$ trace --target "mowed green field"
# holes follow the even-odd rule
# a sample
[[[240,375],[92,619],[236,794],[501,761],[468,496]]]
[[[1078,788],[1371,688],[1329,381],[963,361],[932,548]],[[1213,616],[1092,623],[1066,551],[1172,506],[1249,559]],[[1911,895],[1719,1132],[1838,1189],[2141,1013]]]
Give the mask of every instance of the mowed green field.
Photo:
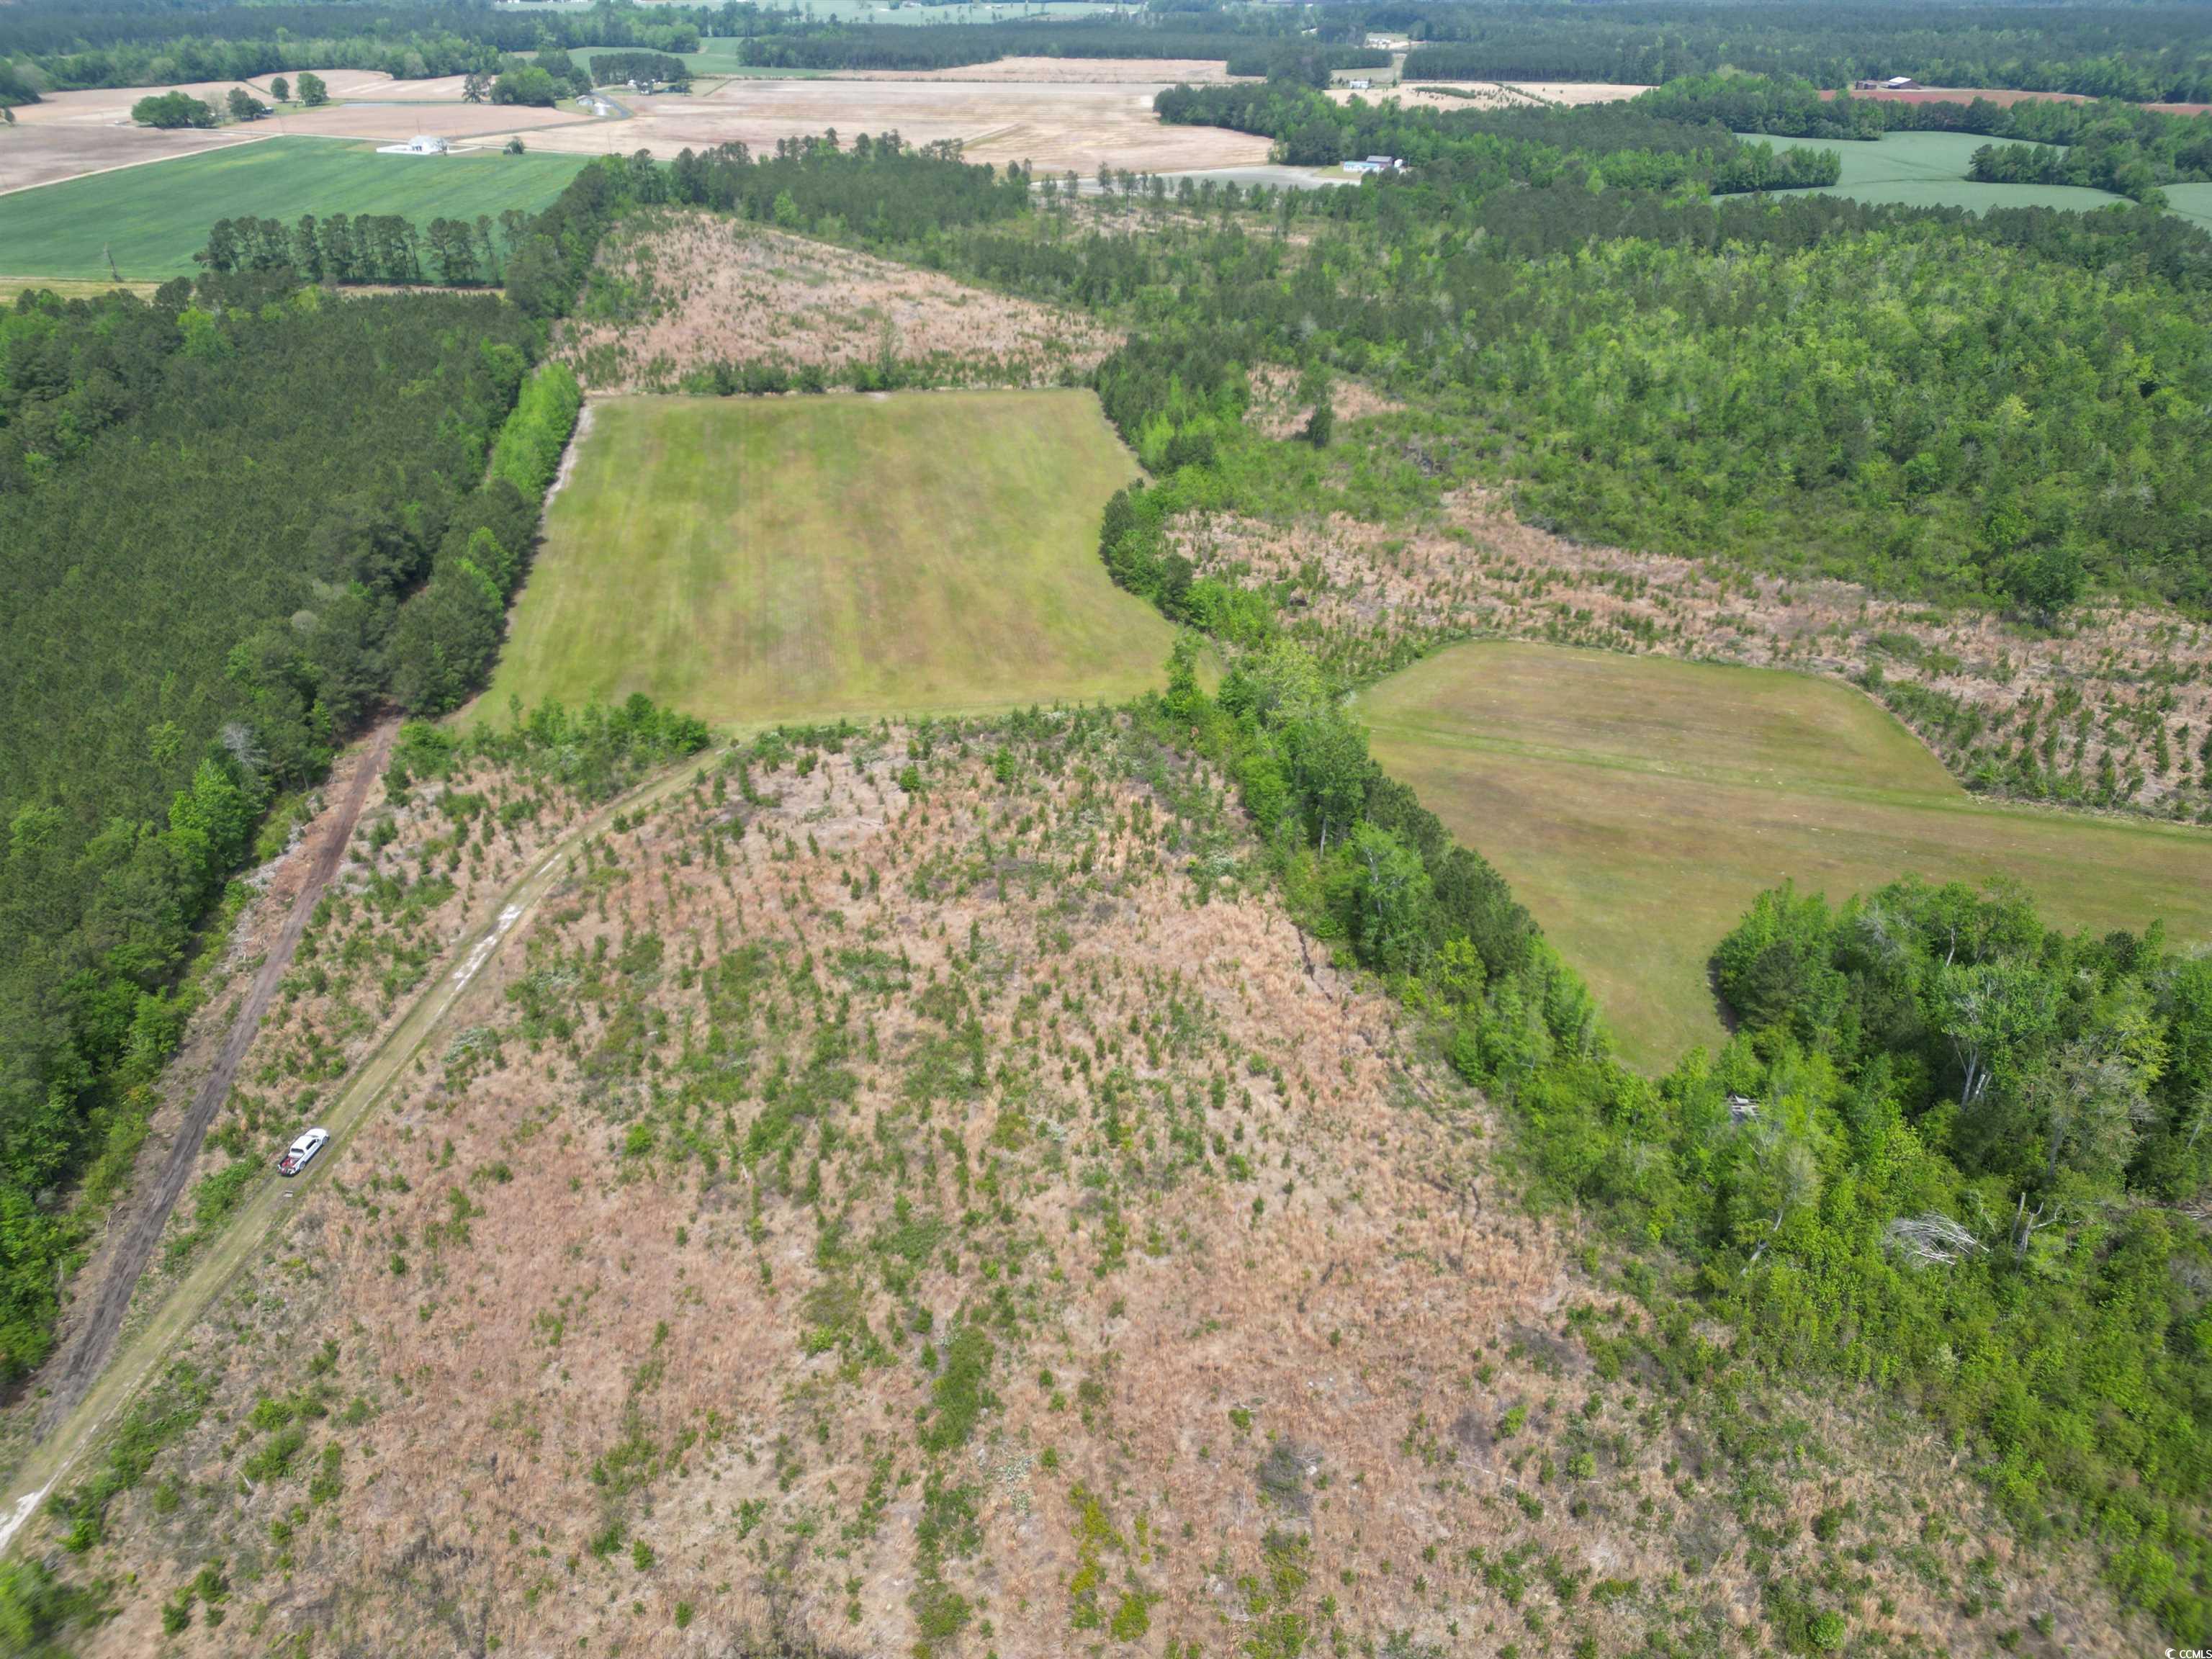
[[[509,698],[616,699],[640,690],[722,726],[986,709],[1130,696],[1161,683],[1174,631],[1151,605],[1113,586],[1095,550],[1104,501],[1138,472],[1088,391],[844,395],[761,398],[641,398],[594,401],[573,476],[556,496],[485,707],[504,709]]]
[[[1850,686],[1798,674],[1510,643],[1482,642],[1452,647],[1384,681],[1358,700],[1378,760],[1498,869],[1566,958],[1589,979],[1629,1059],[1647,1069],[1664,1068],[1692,1042],[1713,1043],[1723,1035],[1705,964],[1757,893],[1787,879],[1838,901],[1908,873],[1978,883],[2002,875],[2022,882],[2058,926],[2138,930],[2161,918],[2176,942],[2212,939],[2212,830],[1994,805],[1969,796],[1899,722]]]
[[[436,217],[472,218],[514,209],[536,213],[551,202],[588,157],[478,153],[424,157],[380,155],[374,143],[282,136],[210,152],[76,179],[0,196],[0,276],[100,279],[109,276],[109,253],[124,280],[136,282],[197,274],[191,256],[204,246],[210,226],[218,219],[251,216],[295,222],[303,215],[398,214],[425,225]]]
[[[2161,186],[2172,213],[2203,228],[2212,231],[2212,183],[2185,183]]]
[[[1980,211],[1994,207],[2047,207],[2084,211],[2124,203],[2124,198],[2100,190],[2076,186],[1983,183],[1967,178],[1973,150],[1993,141],[1980,135],[1941,132],[1888,132],[1874,143],[1740,134],[1749,142],[1768,142],[1777,149],[1826,149],[1838,151],[1842,167],[1838,184],[1821,191],[1871,204],[1915,206],[1949,205]]]

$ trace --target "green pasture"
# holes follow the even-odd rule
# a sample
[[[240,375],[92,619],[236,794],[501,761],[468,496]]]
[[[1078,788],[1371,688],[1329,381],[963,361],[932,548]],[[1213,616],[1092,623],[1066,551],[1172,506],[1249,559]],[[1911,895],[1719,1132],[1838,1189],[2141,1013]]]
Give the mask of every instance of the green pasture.
[[[1994,141],[1979,135],[1943,132],[1887,133],[1874,143],[1758,135],[1738,135],[1747,142],[1771,143],[1778,150],[1800,148],[1835,149],[1842,161],[1838,183],[1823,191],[1876,204],[1960,207],[1981,211],[1994,207],[2048,207],[2081,211],[2121,204],[2125,199],[2104,191],[2084,187],[1978,182],[1966,178],[1974,149]]]
[[[2161,186],[2167,199],[2169,211],[2207,230],[2212,230],[2212,183],[2184,183]]]
[[[109,255],[125,281],[139,282],[197,273],[192,259],[216,220],[251,216],[293,222],[303,215],[398,214],[422,223],[440,216],[471,219],[513,208],[532,213],[549,204],[588,157],[549,155],[505,155],[494,151],[434,156],[380,155],[372,143],[301,137],[276,137],[0,195],[0,270],[11,276],[97,279],[109,276]]]
[[[2176,941],[2212,940],[2212,830],[1991,804],[1968,795],[1900,723],[1850,686],[1799,674],[1502,642],[1451,647],[1384,681],[1358,699],[1376,758],[1503,874],[1563,954],[1589,981],[1631,1061],[1662,1068],[1690,1045],[1722,1036],[1705,963],[1757,892],[1787,879],[1838,900],[1913,872],[1932,879],[2018,879],[2058,926],[2139,930],[2161,918]]]
[[[1088,391],[838,395],[757,398],[639,398],[594,401],[572,477],[556,496],[485,706],[618,698],[640,691],[721,726],[998,709],[1064,700],[1124,699],[1161,683],[1173,629],[1150,605],[1113,586],[1095,550],[1100,513],[1108,496],[1137,473]]]

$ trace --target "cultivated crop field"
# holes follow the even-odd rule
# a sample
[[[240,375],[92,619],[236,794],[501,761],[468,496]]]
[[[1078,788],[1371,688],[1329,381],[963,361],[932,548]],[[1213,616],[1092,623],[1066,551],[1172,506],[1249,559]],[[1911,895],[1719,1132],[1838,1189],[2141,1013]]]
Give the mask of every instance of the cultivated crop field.
[[[10,276],[107,277],[110,256],[123,279],[143,282],[196,273],[191,256],[204,245],[209,228],[220,218],[251,216],[294,222],[303,214],[399,214],[422,223],[440,216],[471,219],[511,209],[536,213],[549,204],[582,164],[573,155],[483,154],[423,157],[378,155],[374,144],[301,137],[276,137],[146,167],[136,167],[0,196],[0,264]]]
[[[2101,190],[2076,186],[1978,182],[1966,177],[1974,150],[1991,142],[1987,137],[1970,133],[1903,132],[1886,134],[1874,143],[1741,134],[1749,142],[1771,143],[1777,150],[1801,148],[1835,149],[1840,155],[1841,173],[1838,184],[1823,191],[1870,204],[1914,206],[1954,206],[1980,211],[1994,207],[2038,207],[2088,211],[2124,203],[2124,198]]]
[[[1173,631],[1149,605],[1114,587],[1094,551],[1102,505],[1136,471],[1088,392],[1050,391],[725,399],[641,398],[594,403],[570,479],[551,505],[544,545],[524,591],[486,706],[646,694],[714,723],[739,726],[909,713],[963,712],[1133,695],[1159,681]]]
[[[1706,958],[1759,892],[1787,878],[1838,899],[1906,874],[1978,882],[2001,876],[2022,881],[2060,926],[2138,930],[2161,918],[2176,940],[2212,939],[2212,831],[1990,805],[1969,797],[1901,725],[1853,689],[1806,675],[1488,641],[1450,648],[1389,679],[1359,699],[1377,758],[1499,870],[1570,962],[1589,981],[1632,1061],[1655,1069],[1722,1031],[1706,980]]]
[[[974,79],[965,76],[851,78],[739,77],[686,94],[629,100],[633,119],[568,124],[530,137],[531,148],[629,155],[641,148],[666,161],[687,146],[699,150],[733,140],[770,151],[778,139],[833,130],[843,136],[896,131],[914,145],[957,138],[967,160],[1001,166],[1022,161],[1054,173],[1072,169],[1087,178],[1101,165],[1163,172],[1257,165],[1267,159],[1267,139],[1218,127],[1166,125],[1153,112],[1152,100],[1173,81],[1172,65],[1147,65],[1153,80],[1124,79],[1127,65],[1082,61],[1080,79],[1067,79],[1071,65],[1054,65],[1048,78],[1024,82]]]

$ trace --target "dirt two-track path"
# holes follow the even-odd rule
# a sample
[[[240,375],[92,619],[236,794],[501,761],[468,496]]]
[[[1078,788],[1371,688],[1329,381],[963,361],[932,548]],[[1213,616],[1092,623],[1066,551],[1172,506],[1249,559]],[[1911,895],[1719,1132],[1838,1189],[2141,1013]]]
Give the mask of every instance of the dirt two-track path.
[[[294,1207],[293,1200],[339,1163],[354,1129],[435,1034],[463,994],[507,936],[558,884],[577,844],[603,830],[616,813],[648,804],[692,783],[705,757],[695,757],[578,820],[456,940],[443,970],[355,1069],[322,1119],[332,1141],[306,1174],[289,1182],[268,1174],[251,1190],[220,1236],[108,1364],[133,1291],[186,1178],[213,1113],[220,1106],[323,887],[337,867],[366,795],[368,782],[381,772],[393,728],[386,729],[359,769],[278,942],[264,962],[166,1163],[155,1201],[144,1206],[89,1317],[66,1352],[40,1438],[0,1499],[0,1558],[6,1554],[44,1498],[67,1480],[112,1424],[245,1267],[256,1261]]]
[[[136,1198],[125,1231],[90,1310],[69,1336],[56,1367],[40,1427],[48,1431],[79,1403],[110,1356],[134,1293],[198,1158],[213,1117],[230,1095],[240,1067],[323,894],[335,875],[375,779],[384,770],[396,732],[397,722],[386,722],[357,758],[337,811],[318,829],[321,843],[314,848],[309,872],[234,1014],[217,1057],[195,1095],[153,1187]]]

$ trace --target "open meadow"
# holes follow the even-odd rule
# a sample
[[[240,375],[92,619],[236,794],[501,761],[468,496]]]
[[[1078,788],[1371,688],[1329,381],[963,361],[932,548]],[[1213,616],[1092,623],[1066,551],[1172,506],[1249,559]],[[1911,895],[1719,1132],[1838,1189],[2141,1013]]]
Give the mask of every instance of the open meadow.
[[[1751,134],[1738,135],[1748,143],[1768,143],[1777,149],[1827,149],[1838,152],[1842,170],[1838,183],[1821,191],[1870,204],[1917,207],[1953,206],[1981,211],[1995,207],[2043,207],[2085,211],[2122,204],[2125,198],[2101,190],[2072,185],[1986,183],[1967,178],[1973,151],[1992,141],[1977,133],[1930,132],[1889,132],[1873,143]]]
[[[2212,831],[1994,805],[1970,797],[1899,722],[1852,688],[1801,674],[1491,641],[1449,648],[1386,680],[1358,699],[1377,759],[1503,873],[1567,959],[1589,980],[1632,1061],[1650,1069],[1668,1066],[1687,1045],[1723,1035],[1706,975],[1708,957],[1759,891],[1787,879],[1838,900],[1912,872],[1936,880],[2019,879],[2061,927],[2140,930],[2161,919],[2176,941],[2212,939]]]
[[[398,214],[422,223],[440,216],[471,219],[513,209],[535,213],[550,203],[582,163],[572,155],[478,154],[422,156],[380,155],[373,143],[301,137],[275,137],[146,167],[135,167],[0,196],[0,276],[95,280],[110,276],[109,258],[123,279],[135,282],[196,274],[192,259],[216,219],[252,216],[294,222],[305,214]]]
[[[594,402],[571,477],[549,510],[545,541],[520,599],[485,708],[554,696],[573,702],[643,692],[719,725],[746,726],[886,714],[966,712],[1131,696],[1159,683],[1173,631],[1149,605],[1114,587],[1095,551],[1101,507],[1136,471],[1087,391],[849,395],[738,399],[640,398]]]

